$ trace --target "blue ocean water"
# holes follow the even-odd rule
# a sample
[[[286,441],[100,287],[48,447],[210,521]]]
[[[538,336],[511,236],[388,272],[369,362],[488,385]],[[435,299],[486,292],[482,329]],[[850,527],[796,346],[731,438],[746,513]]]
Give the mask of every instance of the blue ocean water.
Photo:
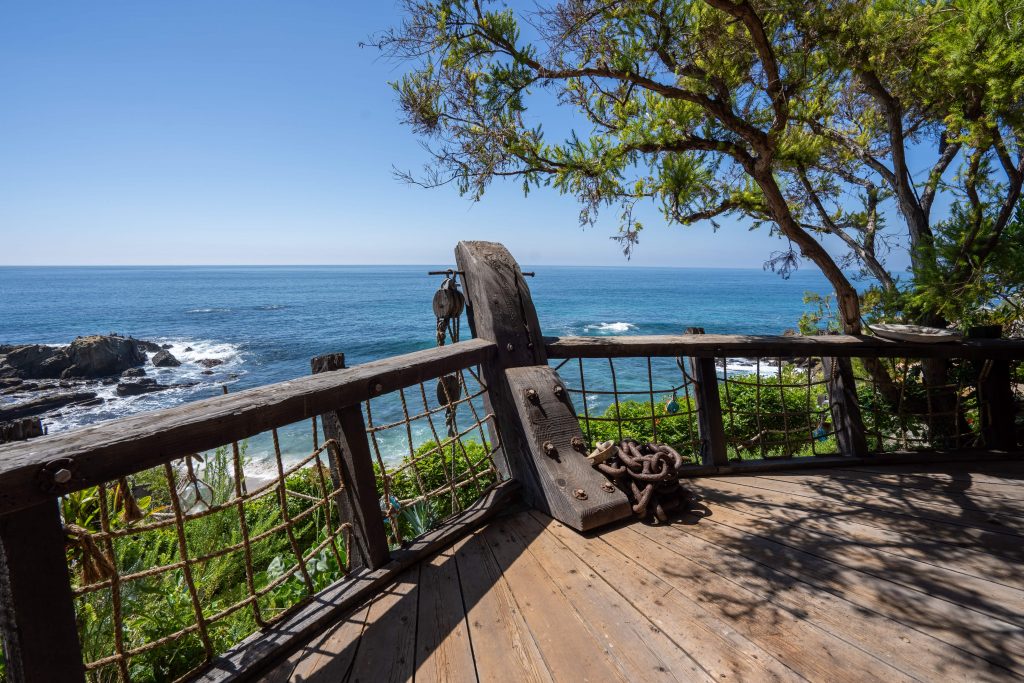
[[[67,410],[46,421],[51,432],[216,395],[228,384],[232,391],[308,375],[310,357],[326,353],[344,352],[350,365],[433,346],[435,325],[430,300],[441,279],[426,272],[447,266],[295,267],[0,267],[0,343],[66,344],[79,335],[114,332],[173,345],[172,352],[185,362],[181,368],[155,371],[164,383],[197,382],[194,386],[127,399],[109,400],[102,406]],[[678,334],[689,326],[700,326],[710,333],[779,333],[794,326],[805,307],[801,300],[806,290],[824,293],[832,290],[822,275],[809,267],[786,279],[762,270],[617,267],[542,267],[528,280],[545,335]],[[212,357],[225,361],[209,375],[191,361]],[[463,337],[469,337],[468,325],[462,324]],[[99,387],[100,396],[114,389]]]

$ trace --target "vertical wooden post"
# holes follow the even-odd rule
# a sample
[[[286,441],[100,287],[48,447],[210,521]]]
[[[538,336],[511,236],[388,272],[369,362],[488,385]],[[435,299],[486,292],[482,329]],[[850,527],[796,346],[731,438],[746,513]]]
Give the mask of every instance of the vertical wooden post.
[[[860,457],[869,455],[866,433],[859,405],[851,359],[847,358],[823,357],[822,362],[828,388],[829,402],[838,449],[842,456]]]
[[[84,672],[64,543],[64,534],[57,501],[48,500],[43,503],[3,516],[0,521],[0,625],[6,657],[7,679],[13,683],[27,683],[57,681],[85,681]]]
[[[361,408],[356,404],[320,415],[325,438],[334,440],[339,444],[340,458],[328,448],[329,464],[332,480],[336,488],[343,481],[344,494],[336,499],[341,520],[352,525],[351,546],[349,550],[349,563],[352,568],[361,567],[376,569],[389,562],[390,556],[376,485],[376,480]],[[329,354],[311,359],[313,374],[344,369],[344,354]]]
[[[495,359],[481,368],[483,380],[488,390],[485,400],[486,409],[494,415],[495,426],[490,425],[492,445],[501,444],[501,452],[496,455],[496,461],[504,476],[523,481],[526,491],[532,490],[530,483],[537,478],[529,459],[530,446],[518,421],[515,405],[505,374],[507,368],[547,364],[547,359],[539,323],[530,292],[517,262],[503,245],[491,242],[463,241],[456,246],[455,255],[458,268],[463,273],[462,278],[467,304],[466,313],[473,337],[495,341],[497,348]]]
[[[688,357],[695,385],[695,397],[698,413],[698,431],[701,441],[701,456],[703,465],[728,466],[728,457],[715,359],[711,357]],[[686,334],[704,334],[704,329],[699,327],[691,327],[686,330]]]
[[[1001,450],[1014,450],[1017,446],[1017,440],[1015,420],[1016,402],[1014,396],[1009,362],[1002,360],[985,360],[974,363],[978,381],[977,387],[981,430],[985,448]],[[1000,325],[971,328],[968,332],[968,338],[1000,338],[1003,332]]]
[[[487,387],[487,408],[494,416],[502,447],[504,474],[520,482],[526,502],[581,532],[631,515],[631,509],[626,496],[612,486],[585,458],[585,444],[573,406],[557,373],[549,368],[536,310],[519,265],[504,246],[493,242],[460,242],[456,248],[456,260],[463,277],[470,328],[475,337],[493,341],[498,349],[494,360],[482,367],[483,380]],[[490,436],[497,444],[497,434]]]

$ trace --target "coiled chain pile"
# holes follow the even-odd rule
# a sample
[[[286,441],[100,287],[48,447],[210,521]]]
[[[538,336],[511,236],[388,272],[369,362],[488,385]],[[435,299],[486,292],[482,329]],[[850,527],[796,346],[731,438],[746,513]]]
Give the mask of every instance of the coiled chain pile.
[[[620,490],[624,491],[632,503],[633,512],[640,518],[646,518],[652,513],[661,522],[667,521],[670,512],[678,507],[686,496],[679,480],[684,458],[669,445],[653,443],[641,444],[632,440],[625,440],[616,445],[609,442],[599,447],[604,460],[595,462],[595,467],[610,478]]]

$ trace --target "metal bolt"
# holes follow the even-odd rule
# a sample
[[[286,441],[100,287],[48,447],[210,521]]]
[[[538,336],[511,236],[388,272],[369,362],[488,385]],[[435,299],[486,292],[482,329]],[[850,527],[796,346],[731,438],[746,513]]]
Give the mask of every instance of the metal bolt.
[[[575,499],[582,500],[586,500],[588,497],[586,492],[582,489],[576,489],[572,492]]]
[[[66,484],[72,479],[72,473],[69,469],[63,468],[58,470],[54,474],[54,482],[58,484]]]
[[[553,386],[553,391],[556,397],[560,399],[563,399],[565,395],[565,389],[561,384],[557,384]]]
[[[542,447],[545,454],[549,457],[554,457],[558,455],[558,451],[554,444],[550,441],[545,441]]]
[[[610,482],[606,481],[601,486],[602,489],[607,492],[613,492],[615,489],[614,485]]]
[[[535,404],[539,402],[539,396],[536,390],[532,388],[528,388],[526,391],[526,397],[530,402]]]
[[[570,443],[572,448],[577,451],[584,452],[585,450],[585,443],[582,437],[577,436],[572,438]]]
[[[384,387],[381,383],[376,383],[373,387],[373,391],[378,394],[382,392]]]
[[[509,352],[513,352],[514,348],[513,344],[509,343],[508,343],[506,347],[507,351]]]

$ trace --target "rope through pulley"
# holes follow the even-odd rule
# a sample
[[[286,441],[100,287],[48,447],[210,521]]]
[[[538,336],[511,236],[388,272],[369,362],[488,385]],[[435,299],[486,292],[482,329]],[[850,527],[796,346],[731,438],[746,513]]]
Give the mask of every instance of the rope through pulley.
[[[461,316],[465,308],[465,297],[459,289],[458,275],[450,269],[433,297],[432,305],[436,320],[436,340],[438,346],[443,346],[449,339],[453,343],[458,343],[459,337]],[[456,421],[456,405],[461,396],[461,377],[457,372],[439,377],[436,388],[436,397],[439,405],[445,406],[445,421],[447,436],[452,440],[450,452],[452,473],[454,477],[457,451],[456,437],[458,433]],[[453,506],[458,504],[453,491]]]

